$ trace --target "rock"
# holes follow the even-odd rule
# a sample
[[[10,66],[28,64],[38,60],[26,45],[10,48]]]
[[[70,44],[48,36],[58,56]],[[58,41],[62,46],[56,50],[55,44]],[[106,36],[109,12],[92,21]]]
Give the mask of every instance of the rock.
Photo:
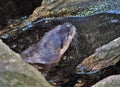
[[[0,8],[0,24],[5,25],[5,24],[10,22],[12,21],[7,19],[16,18],[20,18],[22,16],[29,16],[30,14],[32,15],[26,20],[30,20],[30,22],[32,22],[36,20],[36,19],[48,17],[56,17],[76,15],[84,16],[94,14],[98,12],[103,12],[109,10],[119,10],[120,8],[119,6],[120,4],[119,0],[101,0],[70,0],[65,0],[67,1],[62,0],[58,1],[59,0],[35,0],[37,1],[31,0],[23,0],[22,2],[18,0],[0,0],[1,4]],[[31,14],[32,12],[34,13],[32,14]],[[42,6],[41,4],[42,2]],[[34,12],[32,11],[34,10]],[[20,20],[19,22],[21,22]],[[36,8],[37,7],[39,8]]]
[[[91,87],[120,87],[120,75],[113,75],[111,76],[110,76],[100,81]]]
[[[56,0],[43,0],[42,5],[36,8],[33,13],[29,18],[30,21],[35,21],[36,19],[48,17],[58,17],[76,15],[84,16],[94,14],[101,11],[102,12],[109,10],[119,10],[120,8],[119,6],[120,4],[119,0],[106,0],[108,1],[104,0],[73,0],[75,1],[71,0],[58,0],[60,1]]]
[[[0,87],[53,87],[48,84],[48,83],[38,70],[28,64],[25,63],[22,59],[20,55],[14,52],[6,45],[0,40]]]
[[[82,63],[78,65],[78,68],[77,66],[79,73],[80,71],[84,72],[84,70],[89,72],[90,71],[99,71],[109,66],[114,65],[118,62],[120,61],[120,37],[112,41],[107,44],[104,45],[100,47],[95,50],[94,54],[93,54],[84,60],[83,59]]]

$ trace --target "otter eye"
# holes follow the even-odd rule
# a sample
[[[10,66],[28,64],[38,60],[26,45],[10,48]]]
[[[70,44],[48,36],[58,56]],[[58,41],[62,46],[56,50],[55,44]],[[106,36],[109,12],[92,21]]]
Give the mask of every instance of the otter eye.
[[[63,43],[61,43],[60,47],[62,50],[63,47]]]
[[[60,41],[61,39],[60,48],[62,49],[64,45],[65,37],[66,36],[62,35]]]

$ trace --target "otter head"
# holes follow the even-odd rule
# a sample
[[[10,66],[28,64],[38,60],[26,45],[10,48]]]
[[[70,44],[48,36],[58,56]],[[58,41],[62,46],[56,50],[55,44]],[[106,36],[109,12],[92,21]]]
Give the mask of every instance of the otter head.
[[[31,46],[27,49],[21,54],[24,60],[29,63],[33,64],[37,63],[35,64],[51,64],[59,62],[59,61],[61,57],[68,48],[75,34],[75,27],[70,23],[66,23],[62,25],[60,25],[58,26],[46,33],[45,34],[40,41],[36,44],[32,46]]]

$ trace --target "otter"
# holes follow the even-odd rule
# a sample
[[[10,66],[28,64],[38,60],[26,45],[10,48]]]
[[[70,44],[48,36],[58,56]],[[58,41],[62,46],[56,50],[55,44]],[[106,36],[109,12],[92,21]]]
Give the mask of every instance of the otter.
[[[21,54],[22,57],[24,61],[34,66],[41,71],[44,76],[54,65],[60,61],[62,55],[65,53],[69,46],[75,34],[76,28],[70,23],[65,23],[61,25],[59,25],[53,29],[46,33],[45,34],[42,38],[38,43],[33,45],[29,47],[24,51]]]

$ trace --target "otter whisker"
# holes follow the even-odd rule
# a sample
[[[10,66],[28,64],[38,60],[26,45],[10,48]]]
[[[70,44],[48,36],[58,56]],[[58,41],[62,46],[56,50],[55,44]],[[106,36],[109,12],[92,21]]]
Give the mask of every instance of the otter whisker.
[[[74,55],[77,56],[75,55],[80,56],[79,53],[79,44],[77,31],[76,33],[71,44],[74,48],[73,50],[72,50]]]

